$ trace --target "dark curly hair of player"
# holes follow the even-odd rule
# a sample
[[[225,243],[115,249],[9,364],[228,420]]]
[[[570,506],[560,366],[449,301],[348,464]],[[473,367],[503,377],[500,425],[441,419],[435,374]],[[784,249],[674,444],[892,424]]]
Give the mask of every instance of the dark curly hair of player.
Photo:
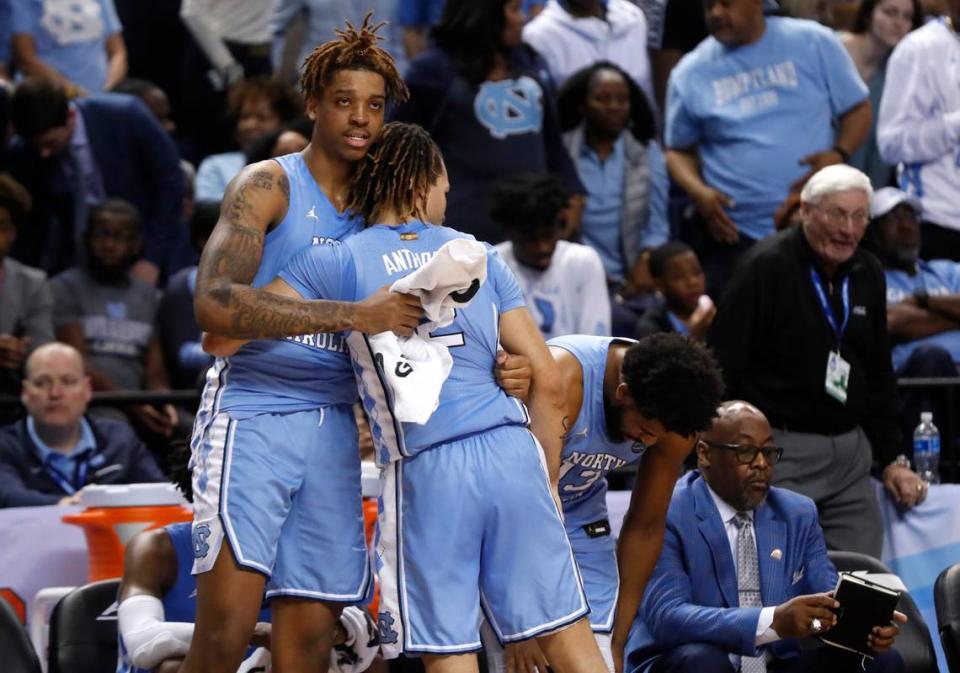
[[[567,195],[560,179],[554,175],[542,173],[519,173],[502,178],[495,183],[491,192],[490,211],[491,219],[508,231],[531,231],[543,228],[563,227],[562,222],[558,221],[558,215],[566,207]]]
[[[363,217],[368,224],[375,224],[379,216],[386,211],[393,211],[403,218],[423,218],[422,209],[431,186],[435,184],[442,174],[443,165],[441,152],[427,131],[417,125],[398,122],[392,122],[384,125],[380,134],[372,144],[366,156],[358,163],[348,197],[346,207]]]
[[[299,83],[301,91],[307,99],[320,97],[325,86],[329,84],[334,73],[340,70],[365,70],[377,73],[384,78],[387,102],[396,103],[405,101],[410,94],[391,55],[377,44],[383,39],[377,33],[387,22],[372,24],[372,10],[365,15],[359,29],[348,21],[345,29],[336,29],[337,39],[319,45],[306,57],[302,66]]]
[[[621,370],[621,378],[627,385],[636,407],[646,418],[659,420],[668,431],[687,436],[709,429],[723,395],[724,385],[720,369],[711,352],[698,341],[673,333],[662,333],[645,337],[627,351]]]
[[[191,455],[190,440],[185,438],[178,438],[170,442],[166,457],[166,471],[170,479],[187,501],[192,503],[193,499],[192,484],[192,472],[189,466]]]

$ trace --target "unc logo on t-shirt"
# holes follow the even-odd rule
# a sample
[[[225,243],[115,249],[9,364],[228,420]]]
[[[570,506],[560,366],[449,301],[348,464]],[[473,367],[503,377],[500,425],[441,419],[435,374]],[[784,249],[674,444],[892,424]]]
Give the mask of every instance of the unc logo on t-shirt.
[[[474,102],[474,109],[477,119],[495,138],[502,139],[508,136],[541,131],[543,119],[542,96],[541,88],[533,78],[526,76],[515,79],[510,79],[494,82],[486,82],[481,85]]]
[[[42,27],[47,30],[56,42],[60,44],[67,44],[89,41],[102,37],[105,27],[100,4],[94,0],[44,0],[41,21]]]

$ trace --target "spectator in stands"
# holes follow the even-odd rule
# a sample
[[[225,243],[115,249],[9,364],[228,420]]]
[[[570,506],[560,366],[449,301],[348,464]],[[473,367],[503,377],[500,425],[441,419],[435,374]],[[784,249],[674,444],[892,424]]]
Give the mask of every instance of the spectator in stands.
[[[312,123],[306,119],[300,119],[284,127],[263,135],[252,142],[246,153],[246,163],[250,164],[287,154],[301,151],[309,144],[312,131]]]
[[[921,255],[924,259],[945,258],[960,262],[960,201],[956,198],[960,183],[960,166],[956,160],[960,145],[960,93],[953,71],[943,65],[960,59],[960,41],[957,30],[960,25],[960,0],[949,0],[950,15],[932,20],[903,39],[894,50],[887,65],[887,84],[880,104],[877,139],[881,157],[889,163],[899,164],[900,187],[919,198],[923,206],[922,241]]]
[[[125,390],[164,390],[169,388],[160,346],[155,329],[158,299],[156,290],[131,275],[130,269],[142,244],[141,220],[135,208],[123,200],[111,199],[93,208],[84,237],[87,259],[85,264],[62,273],[51,280],[56,304],[55,327],[57,339],[74,347],[81,353],[94,390],[101,391]],[[130,414],[138,424],[150,432],[166,437],[172,434],[178,422],[176,411],[169,403],[157,408],[149,403],[130,407]]]
[[[164,481],[164,477],[149,453],[128,425],[110,420],[84,417],[92,394],[90,380],[85,374],[82,356],[69,345],[53,342],[37,348],[27,359],[21,399],[27,411],[27,418],[0,429],[0,507],[72,504],[78,502],[78,492],[88,484],[117,484]]]
[[[292,49],[288,44],[290,27],[299,17],[305,25],[299,44],[294,46],[296,56],[294,60],[298,70],[300,65],[315,46],[334,38],[334,27],[342,25],[347,21],[355,25],[361,25],[365,14],[372,11],[376,21],[386,20],[387,24],[379,33],[386,38],[384,46],[397,62],[398,70],[403,72],[406,63],[403,46],[402,28],[396,21],[398,6],[411,3],[400,0],[367,0],[360,2],[353,0],[276,0],[271,21],[272,43],[272,62],[275,75],[286,81],[293,81],[288,72],[281,72],[285,51]],[[437,16],[441,3],[437,3]]]
[[[271,40],[270,27],[275,3],[259,0],[181,0],[180,16],[191,37],[180,63],[182,72],[178,110],[181,129],[200,156],[190,158],[196,160],[208,155],[227,151],[233,147],[232,128],[227,110],[227,92],[241,80],[271,75],[270,48]]]
[[[165,131],[172,136],[177,128],[172,115],[172,110],[169,99],[165,91],[154,83],[141,79],[129,77],[119,82],[111,91],[118,93],[123,93],[136,96],[142,101],[157,120]]]
[[[302,98],[291,87],[273,79],[256,78],[243,81],[234,86],[229,95],[229,108],[231,116],[235,119],[235,139],[240,150],[207,156],[199,165],[196,183],[196,199],[203,201],[213,201],[221,199],[228,183],[246,163],[245,152],[249,151],[253,142],[263,135],[277,130],[286,124],[302,116],[303,110]]]
[[[898,623],[877,624],[865,643],[880,654],[862,666],[861,655],[833,647],[813,646],[813,639],[835,626],[837,602],[828,594],[837,584],[837,571],[828,556],[815,505],[809,498],[771,485],[773,471],[785,449],[776,446],[769,422],[757,408],[740,400],[721,404],[718,418],[696,446],[697,468],[679,481],[669,506],[663,549],[651,577],[627,647],[627,670],[643,673],[761,673],[770,670],[804,673],[905,672],[901,655],[890,649],[899,631]],[[895,622],[906,623],[906,616],[896,611]]]
[[[624,70],[643,90],[651,104],[654,100],[649,59],[647,53],[647,21],[643,12],[637,5],[627,0],[548,0],[544,9],[523,28],[523,40],[536,49],[546,62],[555,85],[559,88],[575,73],[599,61],[610,61]]]
[[[865,174],[844,164],[823,168],[807,182],[801,195],[803,225],[780,233],[752,249],[743,259],[723,296],[709,339],[720,362],[731,397],[749,400],[763,411],[773,426],[776,443],[785,448],[784,460],[778,468],[777,483],[806,495],[816,501],[829,548],[856,551],[879,557],[883,538],[882,520],[869,474],[876,459],[886,491],[907,508],[926,497],[925,485],[907,465],[907,457],[899,454],[900,438],[896,422],[896,392],[887,334],[883,271],[875,257],[857,248],[869,221],[871,186]]]
[[[633,274],[649,278],[644,252],[664,243],[668,239],[667,204],[668,180],[663,154],[655,138],[656,129],[650,107],[636,83],[619,66],[602,61],[574,74],[560,95],[559,108],[565,143],[587,192],[586,204],[582,214],[582,240],[600,253],[611,289],[615,289]]]
[[[59,0],[13,0],[11,20],[12,50],[17,69],[25,76],[38,76],[52,79],[69,91],[71,96],[94,94],[110,89],[127,75],[127,53],[113,0],[78,0],[70,2]]]
[[[663,304],[644,313],[637,325],[636,336],[641,338],[650,334],[665,332],[677,332],[699,340],[704,340],[716,314],[715,305],[706,293],[705,276],[695,252],[691,247],[681,241],[670,241],[655,249],[650,255],[650,270],[655,288],[663,299]]]
[[[671,74],[668,87],[665,140],[668,167],[673,178],[695,203],[703,222],[687,235],[705,265],[708,292],[718,299],[736,259],[752,245],[775,230],[775,222],[786,224],[794,213],[800,188],[812,173],[828,165],[844,162],[861,145],[869,130],[871,112],[866,88],[835,33],[812,21],[764,16],[761,0],[710,1],[705,5],[711,36],[683,58]]]
[[[2,0],[0,3],[0,83],[8,81],[10,77],[12,61],[11,60],[11,27],[12,9],[8,0]]]
[[[561,240],[566,224],[562,214],[568,200],[560,180],[555,176],[528,173],[510,176],[495,184],[491,201],[491,218],[504,229],[508,240],[498,245],[497,250],[513,271],[519,283],[528,307],[545,338],[570,334],[582,334],[604,336],[610,335],[610,306],[603,266],[598,254],[588,246]]]
[[[922,208],[919,200],[897,189],[888,187],[875,192],[871,205],[872,222],[863,240],[863,247],[876,254],[884,268],[887,292],[887,327],[893,343],[892,356],[894,371],[899,378],[956,377],[960,360],[960,264],[951,260],[926,261],[918,258],[921,242],[920,221]],[[942,391],[905,387],[898,390],[900,427],[904,437],[903,445],[908,446],[921,411],[932,411],[935,418],[943,419],[948,411],[946,398]]]
[[[170,382],[175,389],[191,389],[202,385],[201,376],[212,362],[212,357],[203,351],[201,344],[201,330],[194,315],[193,304],[197,270],[198,266],[194,265],[181,270],[171,277],[158,308],[157,330],[166,370],[169,375]],[[200,202],[194,210],[190,223],[191,241],[197,253],[201,252],[219,217],[220,202]]]
[[[22,366],[30,350],[53,340],[53,298],[45,272],[22,264],[8,256],[23,217],[21,204],[8,192],[0,187],[0,394],[15,395],[20,391]],[[0,423],[9,423],[21,415],[18,409],[0,409]]]
[[[181,235],[178,226],[183,180],[176,149],[171,139],[138,98],[126,95],[106,94],[68,101],[65,89],[51,80],[31,77],[19,83],[12,101],[13,125],[20,137],[12,149],[12,172],[30,188],[35,200],[31,226],[24,229],[14,253],[19,259],[53,273],[73,265],[81,258],[83,233],[90,207],[108,198],[122,198],[134,204],[142,215],[145,230],[143,258],[136,263],[131,272],[146,283],[155,285]]]
[[[887,61],[894,47],[912,30],[919,28],[923,23],[922,9],[919,0],[863,0],[859,5],[852,30],[841,34],[841,39],[861,77],[868,87],[871,108],[878,112],[885,83]],[[876,136],[878,115],[874,113],[868,137],[856,152],[851,153],[850,164],[866,173],[875,189],[892,185],[894,177],[894,168],[880,157]]]
[[[489,217],[490,186],[503,175],[516,172],[559,173],[570,195],[584,192],[561,140],[553,97],[546,81],[546,67],[541,58],[521,41],[523,18],[520,0],[497,0],[483,3],[472,0],[448,0],[433,35],[436,46],[420,54],[412,63],[405,79],[410,91],[410,99],[398,107],[393,116],[396,120],[417,123],[428,130],[442,150],[451,185],[448,197],[447,225],[495,244],[502,240],[502,233]]]

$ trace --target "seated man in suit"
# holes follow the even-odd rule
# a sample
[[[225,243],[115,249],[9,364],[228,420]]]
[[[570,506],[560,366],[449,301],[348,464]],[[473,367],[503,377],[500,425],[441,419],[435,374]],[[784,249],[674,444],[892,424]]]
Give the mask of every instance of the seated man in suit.
[[[770,485],[773,467],[783,452],[773,445],[772,429],[761,411],[746,402],[724,402],[713,425],[697,445],[698,469],[680,479],[670,505],[663,548],[630,635],[626,670],[638,672],[753,673],[769,671],[788,673],[861,671],[861,656],[830,646],[800,648],[800,640],[827,632],[835,623],[836,601],[828,594],[837,584],[837,572],[829,559],[814,503],[807,497]],[[900,655],[890,649],[900,627],[893,623],[875,628],[867,644],[880,654],[867,665],[865,671],[891,673],[905,670]],[[907,618],[897,611],[895,619],[903,623]]]
[[[0,507],[76,504],[80,490],[88,484],[121,484],[164,481],[164,476],[143,444],[128,425],[113,420],[86,418],[85,413],[92,394],[90,380],[84,372],[83,360],[79,352],[67,344],[52,342],[38,348],[27,358],[21,399],[28,412],[27,418],[0,429]]]

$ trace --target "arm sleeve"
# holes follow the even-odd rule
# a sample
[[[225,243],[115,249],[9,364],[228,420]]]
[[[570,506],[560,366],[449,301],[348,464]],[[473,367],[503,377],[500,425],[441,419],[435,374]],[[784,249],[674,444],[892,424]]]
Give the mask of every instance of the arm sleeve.
[[[128,654],[131,664],[139,669],[152,670],[165,659],[186,656],[194,631],[194,623],[166,622],[163,606],[160,599],[152,595],[139,594],[126,599],[118,606],[118,633]]]
[[[174,250],[178,240],[178,229],[181,225],[181,209],[183,190],[183,174],[180,166],[178,151],[173,141],[139,99],[131,97],[127,115],[127,122],[130,126],[131,138],[136,145],[139,162],[145,173],[144,178],[151,187],[151,202],[147,212],[142,213],[144,220],[144,245],[143,258],[163,268]]]
[[[353,292],[349,295],[345,294],[349,287],[345,277],[352,267],[343,245],[315,245],[301,252],[290,261],[278,275],[305,299],[354,300]]]
[[[667,148],[685,149],[696,145],[701,141],[701,128],[697,119],[690,110],[682,74],[679,70],[683,64],[679,64],[670,74],[667,87],[664,143]]]
[[[271,33],[272,37],[271,54],[272,64],[275,71],[279,71],[282,64],[283,49],[289,27],[295,17],[301,10],[304,4],[303,0],[277,0],[271,20]]]
[[[832,30],[818,27],[819,38],[818,42],[821,62],[822,74],[827,89],[832,111],[835,116],[840,116],[865,99],[869,93],[852,60],[842,43]]]
[[[22,335],[31,338],[31,349],[54,340],[53,319],[54,300],[49,280],[45,279],[34,288],[34,292],[26,300],[27,312],[23,317],[20,330]]]
[[[727,651],[752,656],[756,653],[756,630],[761,608],[719,608],[697,605],[692,602],[691,581],[681,553],[682,545],[680,533],[668,522],[661,554],[646,590],[641,612],[658,648],[665,650],[690,642],[695,637],[696,641],[718,645]]]
[[[611,332],[611,309],[609,296],[607,288],[605,271],[598,253],[590,247],[581,246],[580,252],[581,262],[577,271],[577,275],[581,280],[581,291],[578,300],[580,302],[576,333],[581,334],[601,336],[609,336]]]
[[[526,306],[522,291],[513,272],[495,249],[488,244],[487,248],[488,266],[488,281],[493,283],[500,301],[499,310],[501,315],[512,309]]]
[[[46,493],[28,488],[22,477],[20,467],[13,462],[16,453],[6,444],[15,440],[4,438],[0,443],[0,508],[7,507],[39,506],[54,505],[66,494],[62,493]]]
[[[669,179],[664,155],[657,141],[651,141],[647,147],[650,174],[649,207],[648,219],[645,227],[641,228],[641,237],[637,248],[638,252],[643,250],[660,246],[670,238],[670,227],[667,213],[669,190]]]
[[[944,111],[938,94],[930,79],[935,76],[930,62],[912,41],[905,41],[895,49],[887,64],[886,79],[878,116],[877,143],[882,159],[889,163],[924,163],[931,162],[956,149],[960,141],[960,110]]]
[[[761,646],[776,641],[780,639],[779,635],[772,629],[772,623],[776,606],[769,606],[761,609],[756,629],[756,646]]]
[[[10,2],[11,17],[10,18],[11,22],[10,35],[23,34],[36,35],[39,31],[39,23],[40,17],[38,9],[41,5],[27,2]]]

